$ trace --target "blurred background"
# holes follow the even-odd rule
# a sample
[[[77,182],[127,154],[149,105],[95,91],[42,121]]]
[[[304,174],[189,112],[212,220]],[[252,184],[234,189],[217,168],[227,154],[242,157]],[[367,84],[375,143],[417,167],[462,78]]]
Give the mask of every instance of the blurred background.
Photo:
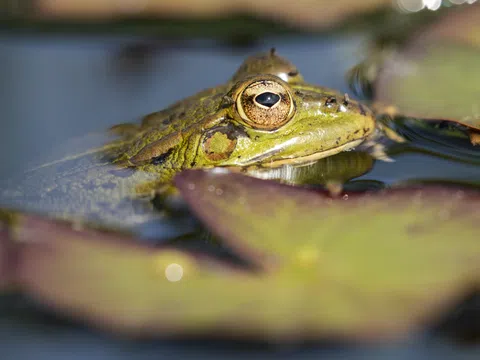
[[[235,0],[178,0],[171,2],[156,0],[2,0],[0,4],[0,125],[0,179],[9,178],[50,157],[58,157],[54,150],[61,144],[68,146],[76,139],[103,132],[114,124],[136,121],[143,115],[162,109],[171,103],[202,89],[225,82],[247,55],[273,47],[297,66],[309,82],[351,93],[350,84],[360,90],[351,96],[368,101],[372,100],[371,84],[378,74],[378,65],[368,60],[386,52],[423,48],[425,42],[448,42],[472,51],[468,61],[475,64],[480,46],[480,5],[474,0]],[[90,356],[106,359],[126,358],[203,357],[267,357],[263,347],[246,350],[237,344],[233,347],[194,343],[124,343],[100,337],[51,318],[30,317],[20,303],[18,313],[25,314],[25,323],[18,322],[19,317],[3,313],[0,318],[0,342],[4,359],[82,358]],[[437,358],[479,359],[480,349],[465,348],[444,340],[415,339],[404,344],[372,349],[312,349],[299,353],[281,346],[268,353],[270,357],[305,356],[341,356],[346,358],[417,359]],[[479,181],[479,166],[466,163],[451,167],[451,173],[465,181],[476,173],[475,181]],[[345,74],[360,63],[366,64],[357,84]],[[469,92],[480,99],[480,82],[472,81]],[[376,174],[384,180],[395,178],[381,166]],[[480,61],[476,68],[457,64],[475,79]],[[442,92],[447,95],[462,93],[462,81],[458,89],[448,88]],[[476,103],[466,109],[474,118],[480,111]],[[454,70],[452,77],[459,78]]]

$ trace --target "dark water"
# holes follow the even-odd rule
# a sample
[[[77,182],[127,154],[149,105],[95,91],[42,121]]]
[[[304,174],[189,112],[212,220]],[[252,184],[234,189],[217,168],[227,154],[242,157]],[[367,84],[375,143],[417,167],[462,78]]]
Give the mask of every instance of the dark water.
[[[258,47],[240,51],[214,46],[210,43],[179,47],[167,46],[159,42],[156,47],[137,46],[142,39],[131,38],[31,37],[0,37],[0,75],[2,90],[0,105],[2,112],[0,139],[1,180],[20,174],[34,164],[56,156],[55,150],[61,142],[69,148],[69,139],[92,133],[100,133],[113,124],[136,120],[142,115],[162,108],[175,101],[196,91],[224,82],[233,72],[247,54],[275,46],[279,53],[295,63],[309,82],[331,87],[346,92],[348,87],[344,79],[344,72],[361,60],[366,38],[360,35],[323,38],[270,38],[262,40]],[[418,359],[442,358],[469,359],[480,359],[480,348],[476,346],[461,346],[439,337],[419,335],[406,342],[387,346],[351,348],[318,346],[304,348],[243,346],[196,342],[152,342],[146,343],[124,342],[38,316],[28,316],[30,310],[24,312],[0,306],[0,339],[2,359],[49,359],[60,358],[79,359],[88,357],[105,359],[194,358],[281,358]],[[415,147],[397,147],[394,163],[376,161],[371,171],[357,178],[385,186],[413,180],[458,182],[478,185],[480,181],[480,163],[477,150],[472,149],[466,138],[459,138],[453,142],[445,140],[430,141],[431,130],[406,127],[401,132],[406,138],[415,140]],[[126,48],[137,49],[134,56],[127,56]]]

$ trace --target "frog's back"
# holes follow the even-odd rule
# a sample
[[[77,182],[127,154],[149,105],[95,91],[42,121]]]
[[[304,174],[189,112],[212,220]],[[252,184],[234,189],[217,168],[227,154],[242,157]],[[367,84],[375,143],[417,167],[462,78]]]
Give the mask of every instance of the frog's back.
[[[177,102],[164,109],[145,116],[142,120],[141,125],[141,129],[155,128],[160,129],[167,127],[173,127],[177,129],[191,124],[200,120],[203,116],[216,110],[222,98],[226,93],[231,85],[228,83],[216,87],[203,90],[187,98]]]
[[[150,144],[161,142],[168,142],[170,139],[181,138],[181,134],[187,129],[204,121],[217,112],[224,96],[230,87],[226,84],[215,88],[207,89],[184,100],[176,103],[165,109],[148,115],[143,119],[139,127],[134,130],[133,134],[129,133],[122,139],[117,140],[120,145],[109,152],[111,159],[127,159],[132,157]]]

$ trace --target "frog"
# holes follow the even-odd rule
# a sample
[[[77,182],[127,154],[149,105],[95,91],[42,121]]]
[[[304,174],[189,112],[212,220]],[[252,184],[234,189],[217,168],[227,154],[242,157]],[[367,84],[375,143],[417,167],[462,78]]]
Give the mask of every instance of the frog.
[[[334,90],[306,82],[296,66],[273,50],[249,56],[225,83],[202,91],[175,103],[163,110],[146,115],[139,122],[116,125],[109,130],[114,139],[96,149],[40,166],[29,173],[27,182],[19,182],[17,187],[2,192],[2,198],[16,198],[15,205],[28,199],[27,206],[44,211],[46,201],[50,212],[56,217],[71,219],[72,214],[88,214],[90,219],[118,226],[125,222],[125,218],[133,218],[140,222],[157,214],[151,206],[151,200],[160,194],[171,195],[176,192],[171,182],[175,175],[186,169],[220,169],[243,172],[248,175],[265,178],[265,170],[307,166],[327,157],[352,150],[364,144],[370,150],[377,141],[379,129],[374,112],[360,102]],[[69,162],[66,172],[62,167]]]
[[[288,165],[298,166],[310,164],[322,158],[353,149],[373,136],[377,127],[375,115],[368,107],[334,90],[307,83],[296,67],[289,61],[273,51],[262,53],[248,57],[226,84],[205,90],[172,105],[167,109],[144,116],[140,124],[127,124],[115,126],[112,130],[122,137],[121,144],[111,152],[112,163],[120,167],[132,168],[159,175],[152,184],[142,184],[136,188],[138,193],[145,193],[159,188],[163,184],[168,184],[175,174],[185,169],[210,168],[222,168],[250,173],[260,168],[272,168]]]

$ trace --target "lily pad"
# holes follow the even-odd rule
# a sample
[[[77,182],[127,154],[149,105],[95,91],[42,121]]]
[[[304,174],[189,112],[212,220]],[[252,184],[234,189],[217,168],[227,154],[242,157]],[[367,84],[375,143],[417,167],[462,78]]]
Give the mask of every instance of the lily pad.
[[[442,19],[414,37],[398,54],[394,54],[387,59],[383,65],[375,85],[375,101],[387,105],[393,105],[397,108],[397,112],[403,115],[435,120],[449,120],[460,124],[470,129],[472,142],[476,145],[480,130],[480,64],[478,60],[480,56],[480,26],[480,4],[461,7],[450,12],[448,17]]]
[[[334,199],[324,194],[233,174],[222,174],[197,171],[180,174],[176,181],[186,200],[197,215],[235,250],[247,258],[253,259],[273,277],[278,278],[285,296],[297,288],[288,289],[289,282],[280,283],[281,278],[294,276],[308,287],[303,296],[316,298],[312,308],[304,298],[302,305],[316,331],[347,334],[354,329],[378,334],[377,329],[391,335],[415,325],[436,313],[468,287],[480,284],[480,245],[475,229],[480,217],[480,192],[452,188],[432,187],[393,190],[361,195],[352,195]],[[301,301],[301,294],[297,293],[297,300]]]
[[[216,317],[211,315],[212,311],[221,315],[222,309],[210,309],[209,301],[214,289],[208,289],[208,273],[216,273],[216,261],[210,260],[204,270],[200,269],[201,257],[186,254],[174,249],[157,248],[141,245],[128,236],[98,232],[31,216],[17,215],[12,239],[18,244],[15,254],[18,260],[13,280],[25,293],[58,311],[101,328],[137,336],[157,334],[188,333],[200,329],[205,331]]]
[[[16,260],[9,272],[10,282],[27,295],[57,312],[95,327],[136,337],[211,335],[218,337],[281,341],[289,341],[324,338],[332,339],[377,341],[406,335],[454,304],[471,287],[480,283],[480,244],[474,230],[480,219],[480,194],[476,191],[433,187],[333,198],[326,194],[230,173],[195,171],[184,172],[175,179],[188,204],[212,230],[249,262],[258,266],[238,266],[203,255],[181,251],[173,248],[144,245],[127,235],[86,229],[79,223],[62,223],[27,215],[15,215],[8,241],[12,245],[7,256]]]

